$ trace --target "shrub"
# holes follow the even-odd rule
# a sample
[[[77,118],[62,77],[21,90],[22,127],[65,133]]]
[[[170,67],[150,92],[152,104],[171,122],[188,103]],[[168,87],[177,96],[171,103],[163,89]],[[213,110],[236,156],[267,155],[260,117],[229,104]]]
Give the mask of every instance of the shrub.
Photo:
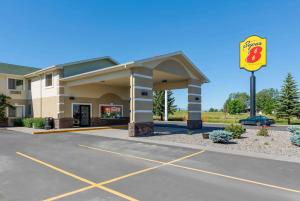
[[[300,147],[300,132],[298,132],[300,131],[296,132],[290,137],[291,143],[295,145]]]
[[[45,120],[42,118],[34,118],[33,121],[32,126],[33,124],[33,128],[39,129],[43,129],[45,124]]]
[[[15,123],[13,123],[15,127],[20,127],[24,126],[23,123],[22,119],[21,118],[17,118],[16,120],[15,118],[13,122]]]
[[[266,137],[269,136],[268,130],[264,125],[263,128],[262,126],[258,132],[257,131],[257,136],[262,136]]]
[[[172,116],[167,119],[170,121],[184,121],[184,117],[182,117],[178,116],[180,117]]]
[[[295,126],[289,126],[288,129],[289,132],[294,133],[298,131],[299,131],[299,127]]]
[[[189,135],[193,135],[193,131],[192,130],[188,130],[187,133]]]
[[[243,128],[244,127],[238,124],[232,124],[228,126],[225,129],[225,131],[231,132],[232,134],[232,136],[234,139],[239,138],[237,139],[241,138],[241,135],[247,131]]]
[[[215,143],[228,143],[233,137],[232,138],[233,134],[232,133],[224,130],[215,130],[209,133],[209,139],[213,141]]]
[[[28,128],[32,128],[33,126],[33,124],[34,118],[24,118],[23,121],[23,125]]]

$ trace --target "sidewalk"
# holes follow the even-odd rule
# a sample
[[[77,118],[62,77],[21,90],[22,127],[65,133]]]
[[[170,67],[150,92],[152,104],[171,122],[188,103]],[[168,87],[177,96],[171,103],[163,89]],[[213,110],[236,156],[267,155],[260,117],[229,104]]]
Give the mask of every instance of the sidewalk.
[[[117,125],[113,126],[109,126],[93,127],[85,127],[75,128],[57,129],[52,129],[48,130],[42,129],[36,129],[24,127],[12,127],[0,128],[1,129],[2,129],[19,132],[30,134],[49,134],[62,133],[71,132],[90,131],[96,130],[113,129],[125,129],[127,130],[128,125]]]

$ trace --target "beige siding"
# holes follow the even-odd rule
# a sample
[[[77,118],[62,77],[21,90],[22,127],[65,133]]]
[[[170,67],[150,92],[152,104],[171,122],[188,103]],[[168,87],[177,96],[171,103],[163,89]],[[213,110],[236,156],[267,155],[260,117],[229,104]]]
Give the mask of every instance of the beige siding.
[[[84,85],[71,87],[65,87],[64,91],[66,96],[89,97],[87,98],[99,98],[104,95],[108,93],[111,93],[116,94],[123,99],[125,99],[129,100],[130,96],[129,95],[129,87],[116,87],[107,85],[95,84],[88,84]]]
[[[100,110],[99,106],[102,105],[122,105],[123,107],[123,116],[125,117],[129,117],[129,112],[130,114],[129,107],[129,100],[122,100],[121,98],[114,94],[107,94],[102,97],[98,98],[76,97],[74,97],[74,100],[71,100],[70,97],[65,97],[64,106],[64,117],[72,117],[72,103],[82,103],[86,104],[87,103],[92,104],[92,117],[99,117],[100,115]]]
[[[153,72],[149,69],[145,68],[139,68],[138,70],[134,70],[132,71],[131,80],[130,85],[131,83],[131,94],[130,92],[131,98],[131,105],[130,105],[132,113],[131,112],[130,121],[133,122],[152,122],[153,120],[152,114],[153,104],[152,100],[153,98],[153,94],[152,90],[153,86],[153,79],[145,77],[143,76],[148,76],[152,77],[153,76]],[[142,96],[142,92],[147,92],[148,94],[147,96],[143,95]],[[138,87],[145,87],[150,89],[141,89]]]
[[[33,116],[36,117],[50,117],[57,118],[58,110],[58,97],[45,97],[41,99],[39,98],[32,99],[33,112]]]
[[[136,113],[135,116],[135,122],[151,122],[153,121],[153,117],[152,112],[150,113]]]
[[[188,119],[191,120],[201,120],[201,82],[197,80],[189,80],[188,91]],[[197,97],[200,100],[196,100]]]
[[[189,113],[188,116],[188,120],[201,120],[201,113]]]
[[[13,99],[28,99],[28,90],[27,81],[24,77],[20,76],[10,75],[6,75],[2,74],[4,75],[0,75],[0,93],[2,93],[12,98]],[[19,90],[20,94],[14,94],[11,92],[15,90],[9,90],[8,87],[8,78],[19,79],[23,80],[23,90]]]

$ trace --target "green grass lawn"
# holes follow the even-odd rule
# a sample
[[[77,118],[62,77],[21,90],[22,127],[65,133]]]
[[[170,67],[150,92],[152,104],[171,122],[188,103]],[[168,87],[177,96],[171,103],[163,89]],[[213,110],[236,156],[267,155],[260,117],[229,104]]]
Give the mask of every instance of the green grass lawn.
[[[239,119],[246,118],[250,115],[246,113],[234,115],[226,114],[222,112],[202,112],[202,119],[204,122],[217,123],[238,123]],[[187,118],[187,111],[176,111],[174,115],[170,115],[169,120],[178,121],[185,121]],[[275,119],[276,123],[276,124],[280,124],[282,125],[287,124],[287,120],[283,119],[278,119],[274,116],[270,115],[265,115],[267,116],[270,118],[271,118]],[[300,125],[300,121],[299,119],[293,118],[292,120],[292,124],[295,124]],[[158,117],[154,117],[155,121],[156,120],[160,119]]]

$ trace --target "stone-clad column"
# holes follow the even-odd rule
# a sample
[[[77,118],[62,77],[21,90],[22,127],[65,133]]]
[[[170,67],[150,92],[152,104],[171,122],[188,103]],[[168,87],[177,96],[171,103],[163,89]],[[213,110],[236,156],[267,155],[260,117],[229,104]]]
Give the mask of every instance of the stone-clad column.
[[[154,129],[153,118],[153,91],[152,93],[153,85],[153,73],[152,69],[144,68],[140,67],[132,70],[130,78],[130,86],[131,84],[130,93],[130,122],[128,128],[129,132],[129,136],[138,136],[149,135],[153,134]]]
[[[202,128],[201,111],[201,82],[198,80],[190,79],[188,85],[188,115],[187,126],[189,129],[193,129]]]

